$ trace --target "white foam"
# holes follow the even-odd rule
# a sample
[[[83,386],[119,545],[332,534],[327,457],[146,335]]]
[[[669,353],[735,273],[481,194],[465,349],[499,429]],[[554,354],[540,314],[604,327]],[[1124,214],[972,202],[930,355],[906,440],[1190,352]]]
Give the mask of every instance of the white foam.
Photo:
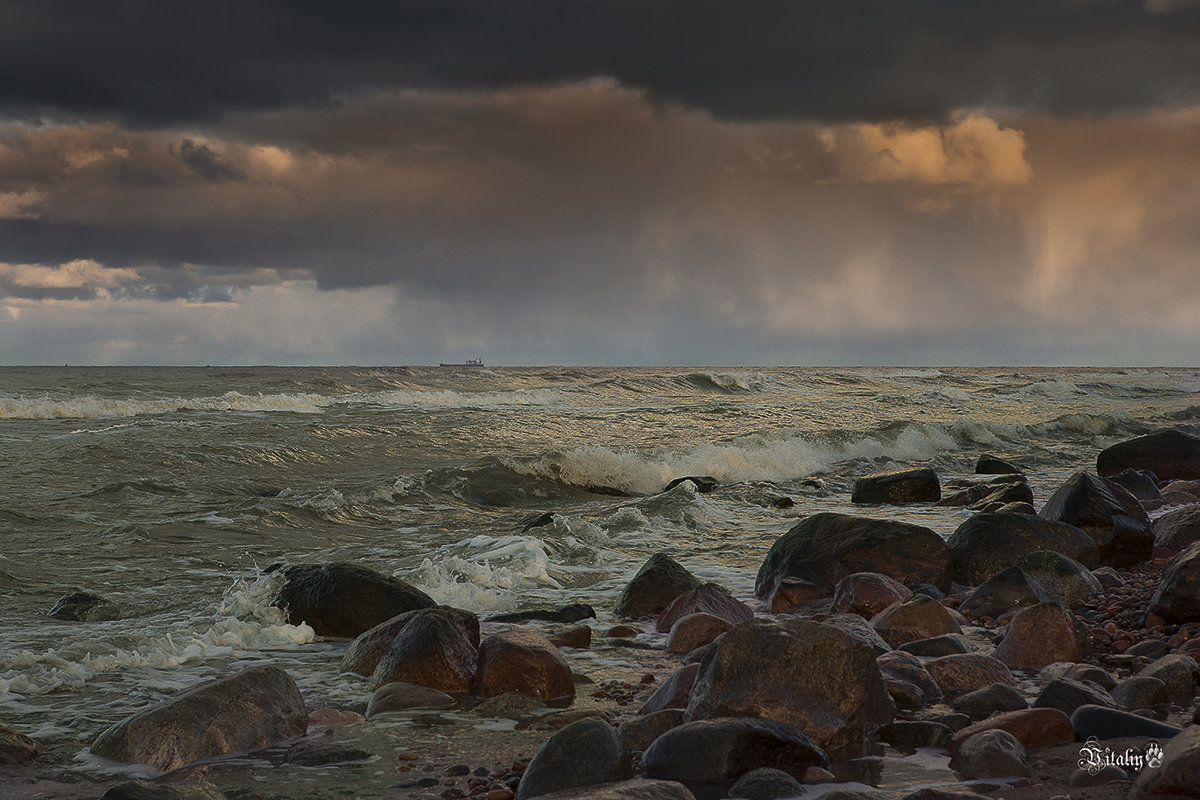
[[[330,398],[316,394],[274,394],[244,395],[237,392],[228,392],[218,397],[139,399],[102,398],[92,395],[58,399],[45,396],[38,398],[0,398],[0,419],[74,419],[128,417],[165,414],[186,411],[216,411],[316,413],[331,404]]]

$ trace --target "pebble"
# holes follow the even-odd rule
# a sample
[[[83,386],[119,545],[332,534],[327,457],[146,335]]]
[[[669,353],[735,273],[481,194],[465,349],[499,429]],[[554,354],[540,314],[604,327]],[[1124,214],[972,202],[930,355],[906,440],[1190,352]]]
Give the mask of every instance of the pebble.
[[[398,756],[399,759],[403,761],[415,761],[419,759],[419,755],[414,752],[401,752]]]
[[[488,792],[486,796],[488,800],[512,800],[514,796],[513,792],[508,789],[495,789]]]

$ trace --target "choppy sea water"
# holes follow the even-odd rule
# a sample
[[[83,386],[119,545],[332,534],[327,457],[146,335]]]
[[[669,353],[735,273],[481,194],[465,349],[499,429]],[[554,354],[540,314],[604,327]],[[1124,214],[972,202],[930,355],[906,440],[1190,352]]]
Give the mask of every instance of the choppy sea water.
[[[269,603],[275,579],[258,571],[275,562],[357,561],[415,584],[440,601],[483,613],[537,605],[590,602],[606,625],[619,590],[651,553],[664,549],[698,575],[750,600],[755,572],[772,540],[805,515],[830,510],[899,518],[949,535],[971,512],[953,508],[850,506],[850,486],[863,473],[904,465],[933,465],[946,481],[969,475],[980,453],[993,452],[1026,467],[1038,505],[1073,471],[1094,469],[1096,452],[1111,443],[1161,427],[1200,425],[1200,369],[558,368],[11,368],[0,370],[0,532],[0,721],[60,749],[78,747],[81,774],[106,774],[83,750],[97,733],[151,701],[243,662],[277,662],[296,677],[310,705],[362,706],[365,681],[337,673],[344,642],[320,642],[307,626],[291,626]],[[116,619],[76,623],[46,617],[58,598],[75,589],[101,594],[120,609]],[[700,495],[689,482],[663,493],[673,477],[710,474],[722,483],[715,492]],[[522,520],[549,510],[552,524],[522,532]],[[597,654],[572,654],[580,671],[595,670]],[[775,508],[780,496],[793,498],[795,508]]]

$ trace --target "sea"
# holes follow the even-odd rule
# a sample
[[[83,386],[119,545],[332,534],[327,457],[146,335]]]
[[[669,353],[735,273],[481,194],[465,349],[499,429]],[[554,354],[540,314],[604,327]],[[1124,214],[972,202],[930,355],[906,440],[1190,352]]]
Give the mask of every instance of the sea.
[[[306,624],[292,625],[271,602],[279,574],[263,572],[271,564],[352,561],[405,580],[442,602],[486,614],[579,602],[595,607],[597,633],[614,623],[612,608],[623,586],[651,554],[664,550],[696,574],[752,602],[755,573],[772,541],[809,513],[834,511],[905,520],[948,536],[973,512],[926,505],[853,507],[849,500],[854,479],[871,472],[914,465],[935,467],[946,487],[970,482],[979,455],[993,453],[1026,469],[1038,506],[1073,472],[1095,469],[1096,453],[1112,443],[1163,427],[1200,425],[1200,370],[1191,368],[1007,368],[157,367],[67,368],[0,368],[0,722],[42,741],[83,778],[105,780],[124,769],[91,757],[86,747],[104,728],[170,693],[244,664],[276,663],[294,675],[309,707],[363,708],[366,679],[338,672],[346,641],[322,641]],[[59,598],[75,590],[101,595],[110,604],[102,618],[72,623],[47,616]],[[635,663],[631,650],[595,648],[568,652],[575,670],[602,677]],[[673,478],[711,475],[719,486],[704,494],[689,480],[665,491]],[[549,512],[549,524],[527,528],[529,521]],[[451,714],[443,724],[479,725]]]

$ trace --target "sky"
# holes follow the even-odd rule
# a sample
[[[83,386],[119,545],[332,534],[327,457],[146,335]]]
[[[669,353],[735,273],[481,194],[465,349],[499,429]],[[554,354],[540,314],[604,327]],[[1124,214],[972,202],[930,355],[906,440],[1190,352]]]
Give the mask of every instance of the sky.
[[[405,0],[378,2],[0,0],[0,364],[424,364],[481,357],[490,364],[699,365],[1200,365],[1200,0]]]

